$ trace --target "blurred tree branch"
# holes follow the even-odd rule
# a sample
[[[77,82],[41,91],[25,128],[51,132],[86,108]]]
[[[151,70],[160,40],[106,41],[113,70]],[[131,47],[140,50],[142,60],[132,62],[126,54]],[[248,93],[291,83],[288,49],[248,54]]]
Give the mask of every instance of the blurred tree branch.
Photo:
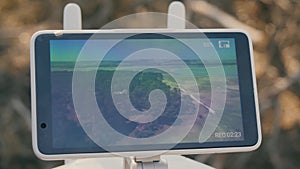
[[[212,19],[218,22],[224,26],[225,27],[230,28],[243,29],[250,33],[253,42],[258,43],[263,41],[265,37],[264,32],[263,32],[241,22],[234,17],[227,13],[223,11],[217,7],[205,1],[200,0],[198,1],[193,0],[190,5],[191,9],[195,12],[207,16]]]

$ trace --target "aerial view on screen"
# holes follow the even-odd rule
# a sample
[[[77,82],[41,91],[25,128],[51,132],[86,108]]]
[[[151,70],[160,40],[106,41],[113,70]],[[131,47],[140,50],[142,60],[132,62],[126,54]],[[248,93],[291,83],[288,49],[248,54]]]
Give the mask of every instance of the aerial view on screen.
[[[199,140],[199,134],[208,114],[214,111],[210,109],[211,101],[211,80],[217,80],[219,77],[209,77],[206,67],[223,67],[226,78],[226,101],[222,118],[218,126],[207,142],[228,141],[236,141],[243,140],[243,129],[241,108],[237,65],[235,43],[234,39],[226,38],[221,39],[216,38],[210,39],[210,43],[198,44],[208,48],[214,47],[220,58],[222,65],[210,61],[210,55],[204,56],[200,59],[193,56],[183,49],[178,48],[175,41],[171,39],[133,39],[123,40],[122,45],[112,49],[105,56],[99,65],[94,65],[98,58],[87,56],[85,60],[81,60],[81,67],[75,70],[87,74],[93,70],[97,70],[97,74],[95,78],[95,96],[99,107],[105,120],[118,132],[124,135],[135,138],[146,138],[155,136],[167,130],[174,122],[178,117],[182,122],[176,123],[176,126],[179,130],[184,127],[184,120],[190,116],[179,117],[180,106],[183,98],[191,105],[185,107],[185,111],[194,111],[193,106],[196,102],[199,106],[195,123],[190,131],[182,141],[188,143],[197,143]],[[90,147],[95,146],[95,143],[90,139],[82,128],[78,120],[75,110],[72,95],[72,79],[76,62],[82,48],[85,44],[86,40],[62,40],[50,40],[51,82],[52,106],[52,121],[53,147],[59,148]],[[111,85],[114,74],[117,68],[126,57],[133,52],[131,46],[138,46],[143,49],[153,44],[171,51],[175,51],[176,55],[186,64],[191,71],[197,83],[197,88],[200,94],[199,98],[193,91],[181,88],[177,83],[176,78],[162,69],[152,68],[145,69],[136,74],[132,79],[128,89],[112,91]],[[142,119],[147,121],[147,118],[151,118],[151,114],[136,114],[126,118],[119,113],[112,96],[129,95],[130,101],[134,108],[139,111],[147,111],[151,106],[149,99],[149,95],[154,89],[159,89],[164,92],[167,101],[163,113],[157,118],[148,122],[143,123],[139,123],[132,119]],[[176,60],[163,60],[170,67],[171,71],[182,77],[187,88],[193,88],[189,75],[177,65],[180,62]],[[134,69],[135,65],[160,65],[162,60],[144,59],[131,61],[131,65],[118,70],[124,74],[129,73]],[[115,40],[95,40],[98,47],[94,52],[102,53],[108,44]],[[127,145],[121,140],[111,140],[111,145]],[[207,60],[210,64],[205,66],[201,59]],[[127,76],[122,76],[121,82],[126,80]]]

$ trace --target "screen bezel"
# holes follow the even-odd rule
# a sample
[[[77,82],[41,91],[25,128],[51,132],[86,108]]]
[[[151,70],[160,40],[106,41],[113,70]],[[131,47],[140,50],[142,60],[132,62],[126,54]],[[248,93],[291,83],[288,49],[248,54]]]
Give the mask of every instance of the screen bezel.
[[[53,149],[51,142],[52,138],[51,125],[51,108],[50,103],[51,99],[50,84],[50,40],[67,39],[87,39],[94,34],[92,33],[67,33],[57,36],[53,33],[43,33],[35,37],[33,45],[34,60],[35,78],[34,80],[35,84],[34,91],[35,89],[35,103],[33,104],[35,112],[36,121],[33,121],[36,128],[35,133],[36,131],[36,146],[39,152],[46,155],[69,154],[83,154],[108,153],[99,147],[87,148],[61,149]],[[204,34],[209,38],[231,38],[235,39],[239,81],[241,95],[242,112],[244,132],[244,141],[239,141],[204,143],[180,143],[171,150],[193,150],[226,148],[230,148],[234,147],[243,148],[256,146],[260,141],[260,130],[258,125],[259,121],[257,116],[258,112],[257,108],[255,78],[252,63],[252,47],[246,34],[236,31],[238,32],[205,32]],[[103,38],[113,38],[120,39],[125,36],[130,36],[130,33],[105,33],[100,36]],[[183,38],[194,38],[195,32],[183,32],[173,33],[170,34]],[[130,150],[125,150],[126,152],[147,151],[158,151],[162,149],[150,149],[153,145],[148,146],[144,146],[140,149]],[[48,127],[44,129],[39,126],[43,123],[48,124]],[[164,33],[164,35],[168,35],[168,33]],[[136,33],[131,33],[133,35]]]

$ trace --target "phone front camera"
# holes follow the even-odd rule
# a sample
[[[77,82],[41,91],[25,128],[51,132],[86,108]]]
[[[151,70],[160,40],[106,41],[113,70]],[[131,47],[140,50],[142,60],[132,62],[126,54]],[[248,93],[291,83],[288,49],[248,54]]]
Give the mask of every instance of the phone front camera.
[[[45,129],[47,126],[47,124],[45,123],[41,123],[40,127],[41,125],[41,128]]]

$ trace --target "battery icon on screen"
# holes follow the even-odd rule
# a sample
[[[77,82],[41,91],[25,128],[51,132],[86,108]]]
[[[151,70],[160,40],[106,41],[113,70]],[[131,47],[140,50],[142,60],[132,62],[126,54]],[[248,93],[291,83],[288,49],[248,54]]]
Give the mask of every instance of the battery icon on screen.
[[[218,40],[219,48],[230,48],[230,42],[226,40],[220,40],[219,42]]]

